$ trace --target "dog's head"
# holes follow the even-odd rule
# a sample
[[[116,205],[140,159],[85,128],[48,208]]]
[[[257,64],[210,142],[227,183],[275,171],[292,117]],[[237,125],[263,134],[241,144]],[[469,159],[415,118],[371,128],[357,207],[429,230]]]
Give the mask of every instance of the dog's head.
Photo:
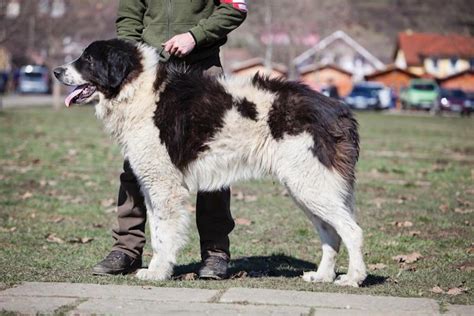
[[[56,78],[63,84],[76,87],[72,93],[65,100],[66,106],[89,102],[101,94],[107,99],[111,99],[117,96],[123,84],[132,79],[133,74],[139,73],[141,68],[140,55],[137,46],[133,42],[117,39],[94,42],[87,47],[79,58],[72,62],[56,68],[53,71]]]

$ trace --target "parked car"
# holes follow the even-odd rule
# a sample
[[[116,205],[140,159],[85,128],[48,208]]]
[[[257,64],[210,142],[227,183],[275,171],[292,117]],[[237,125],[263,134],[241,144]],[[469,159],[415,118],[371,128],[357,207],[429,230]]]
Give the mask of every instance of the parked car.
[[[31,65],[27,65],[22,67],[21,67],[18,75],[18,79],[17,92],[22,93],[44,93],[42,94],[50,93],[50,75],[49,71],[45,66]]]
[[[361,110],[374,109],[387,109],[391,106],[392,100],[391,90],[383,85],[378,83],[372,83],[366,82],[364,83],[360,83],[355,85],[352,90],[350,94],[345,98],[345,102],[353,109]]]
[[[466,109],[467,111],[468,109],[468,115],[473,112],[474,112],[474,92],[467,92],[466,95],[466,99],[464,104]]]
[[[414,109],[429,110],[436,106],[438,101],[439,89],[438,85],[434,80],[422,79],[414,79],[410,81],[409,86],[405,89],[401,90],[400,98],[403,109]]]
[[[321,89],[321,93],[331,98],[333,98],[339,100],[340,98],[337,87],[333,85],[330,85],[326,86]]]
[[[437,112],[441,111],[445,111],[461,113],[462,115],[466,114],[469,115],[472,110],[471,101],[469,101],[468,95],[464,91],[460,89],[442,89],[439,94],[438,103],[436,108]]]
[[[0,94],[2,94],[6,92],[7,85],[8,81],[8,74],[5,72],[0,72]]]

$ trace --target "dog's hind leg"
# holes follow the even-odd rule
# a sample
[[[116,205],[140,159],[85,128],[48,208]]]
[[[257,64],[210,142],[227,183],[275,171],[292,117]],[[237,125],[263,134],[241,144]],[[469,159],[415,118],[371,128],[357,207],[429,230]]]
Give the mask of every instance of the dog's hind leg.
[[[341,239],[333,227],[323,221],[314,214],[306,212],[318,232],[320,236],[322,247],[322,257],[316,272],[305,272],[303,276],[303,280],[310,282],[333,282],[336,276],[335,272],[336,258],[339,251]]]
[[[286,177],[281,178],[289,189],[296,202],[303,208],[317,228],[320,234],[323,247],[323,256],[317,272],[307,273],[304,280],[311,281],[327,282],[334,278],[334,266],[340,238],[348,250],[349,256],[349,268],[347,274],[341,276],[335,283],[341,285],[358,287],[366,277],[366,268],[363,260],[362,249],[363,239],[362,230],[357,224],[354,218],[352,198],[352,190],[341,177],[317,162],[312,165],[304,163],[298,164],[293,164],[292,171],[288,172]]]

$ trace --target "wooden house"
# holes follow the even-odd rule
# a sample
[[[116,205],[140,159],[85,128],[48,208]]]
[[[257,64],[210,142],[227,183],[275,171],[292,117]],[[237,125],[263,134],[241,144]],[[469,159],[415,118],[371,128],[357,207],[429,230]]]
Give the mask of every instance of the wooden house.
[[[394,65],[389,65],[386,69],[381,71],[377,71],[371,74],[365,76],[365,80],[375,82],[381,83],[388,87],[392,89],[397,93],[399,93],[401,88],[407,87],[410,81],[410,80],[420,78],[420,76],[416,74],[412,73],[407,70],[399,68]]]
[[[466,70],[464,71],[438,80],[439,85],[443,88],[450,89],[461,89],[465,91],[474,92],[474,70]]]
[[[345,96],[351,92],[353,85],[352,77],[354,76],[349,72],[334,65],[328,65],[317,67],[319,66],[311,65],[300,69],[300,75],[299,80],[308,85],[314,89],[318,91],[327,86],[334,85],[337,89],[340,96]]]

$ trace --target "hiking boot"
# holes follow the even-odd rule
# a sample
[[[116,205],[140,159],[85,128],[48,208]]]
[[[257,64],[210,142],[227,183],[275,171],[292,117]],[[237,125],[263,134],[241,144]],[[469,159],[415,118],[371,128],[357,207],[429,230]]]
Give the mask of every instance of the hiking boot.
[[[200,269],[198,274],[201,279],[207,279],[220,280],[228,278],[228,269],[229,257],[227,254],[219,252],[214,252],[208,251],[206,255],[203,258]]]
[[[92,273],[95,275],[107,275],[128,274],[134,272],[138,269],[142,267],[142,257],[135,259],[120,251],[114,250],[109,253],[106,258],[97,264],[92,268]]]

